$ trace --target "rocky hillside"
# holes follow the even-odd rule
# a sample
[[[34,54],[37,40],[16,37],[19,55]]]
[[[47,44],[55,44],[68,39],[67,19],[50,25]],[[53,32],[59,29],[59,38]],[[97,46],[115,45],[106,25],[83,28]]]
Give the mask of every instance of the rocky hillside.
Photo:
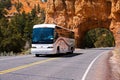
[[[82,24],[88,22],[88,20],[95,21],[106,21],[108,18],[111,12],[110,13],[111,9],[110,1],[104,0],[48,0],[48,2],[47,7],[48,5],[46,12],[47,10],[47,16],[46,23],[56,23],[56,24],[70,28],[72,28],[79,27],[81,23]]]
[[[11,15],[12,16],[13,15],[17,13],[18,13],[18,11],[22,12],[25,11],[26,13],[31,12],[31,11],[35,6],[39,6],[44,9],[46,7],[46,3],[45,3],[40,0],[11,0],[12,5],[11,6],[8,10],[7,8],[7,10],[10,16]]]

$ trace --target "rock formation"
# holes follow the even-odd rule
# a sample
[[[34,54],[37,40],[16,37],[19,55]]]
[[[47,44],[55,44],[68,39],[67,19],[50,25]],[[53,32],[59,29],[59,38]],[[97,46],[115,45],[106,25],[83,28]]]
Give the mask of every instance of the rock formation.
[[[11,14],[11,16],[19,12],[17,11],[16,6],[19,2],[21,5],[22,5],[20,9],[20,12],[26,11],[24,12],[27,13],[31,12],[31,11],[34,7],[35,6],[41,5],[39,6],[44,9],[46,8],[46,3],[44,3],[40,0],[11,0],[12,5],[11,8],[10,8],[7,10],[10,16]]]
[[[63,26],[67,28],[72,29],[75,31],[75,36],[77,43],[76,42],[77,47],[81,47],[82,45],[81,43],[83,38],[84,38],[86,32],[91,29],[93,28],[100,27],[108,28],[109,29],[111,21],[111,18],[109,18],[111,13],[111,1],[109,0],[48,0],[47,4],[46,13],[46,19],[45,23],[54,23],[58,25]]]
[[[116,46],[119,47],[120,45],[120,0],[112,0],[112,5],[111,12],[111,16],[110,16],[112,20],[111,22],[110,29],[113,33],[114,35]]]

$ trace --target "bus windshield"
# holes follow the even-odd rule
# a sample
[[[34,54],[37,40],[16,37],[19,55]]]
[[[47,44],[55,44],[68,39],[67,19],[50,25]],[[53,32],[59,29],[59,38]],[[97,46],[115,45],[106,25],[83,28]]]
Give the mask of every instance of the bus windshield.
[[[33,29],[32,38],[32,43],[35,44],[52,44],[54,40],[54,28],[35,28]]]

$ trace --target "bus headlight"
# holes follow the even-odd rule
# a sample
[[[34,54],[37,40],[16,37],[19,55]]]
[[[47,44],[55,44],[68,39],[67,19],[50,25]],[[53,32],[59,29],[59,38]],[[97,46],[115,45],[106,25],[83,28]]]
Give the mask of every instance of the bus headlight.
[[[36,47],[31,47],[34,48],[38,48]]]
[[[48,46],[50,47],[46,47],[49,48],[53,48],[53,46]]]

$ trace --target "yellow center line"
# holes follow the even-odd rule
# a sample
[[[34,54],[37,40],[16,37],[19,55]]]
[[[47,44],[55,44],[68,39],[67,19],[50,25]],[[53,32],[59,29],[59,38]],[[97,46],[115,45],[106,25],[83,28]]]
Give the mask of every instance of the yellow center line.
[[[22,69],[30,67],[36,65],[46,62],[57,59],[59,58],[51,58],[49,59],[40,61],[29,64],[21,66],[20,66],[13,68],[1,71],[0,70],[0,74],[4,74],[16,71]]]

